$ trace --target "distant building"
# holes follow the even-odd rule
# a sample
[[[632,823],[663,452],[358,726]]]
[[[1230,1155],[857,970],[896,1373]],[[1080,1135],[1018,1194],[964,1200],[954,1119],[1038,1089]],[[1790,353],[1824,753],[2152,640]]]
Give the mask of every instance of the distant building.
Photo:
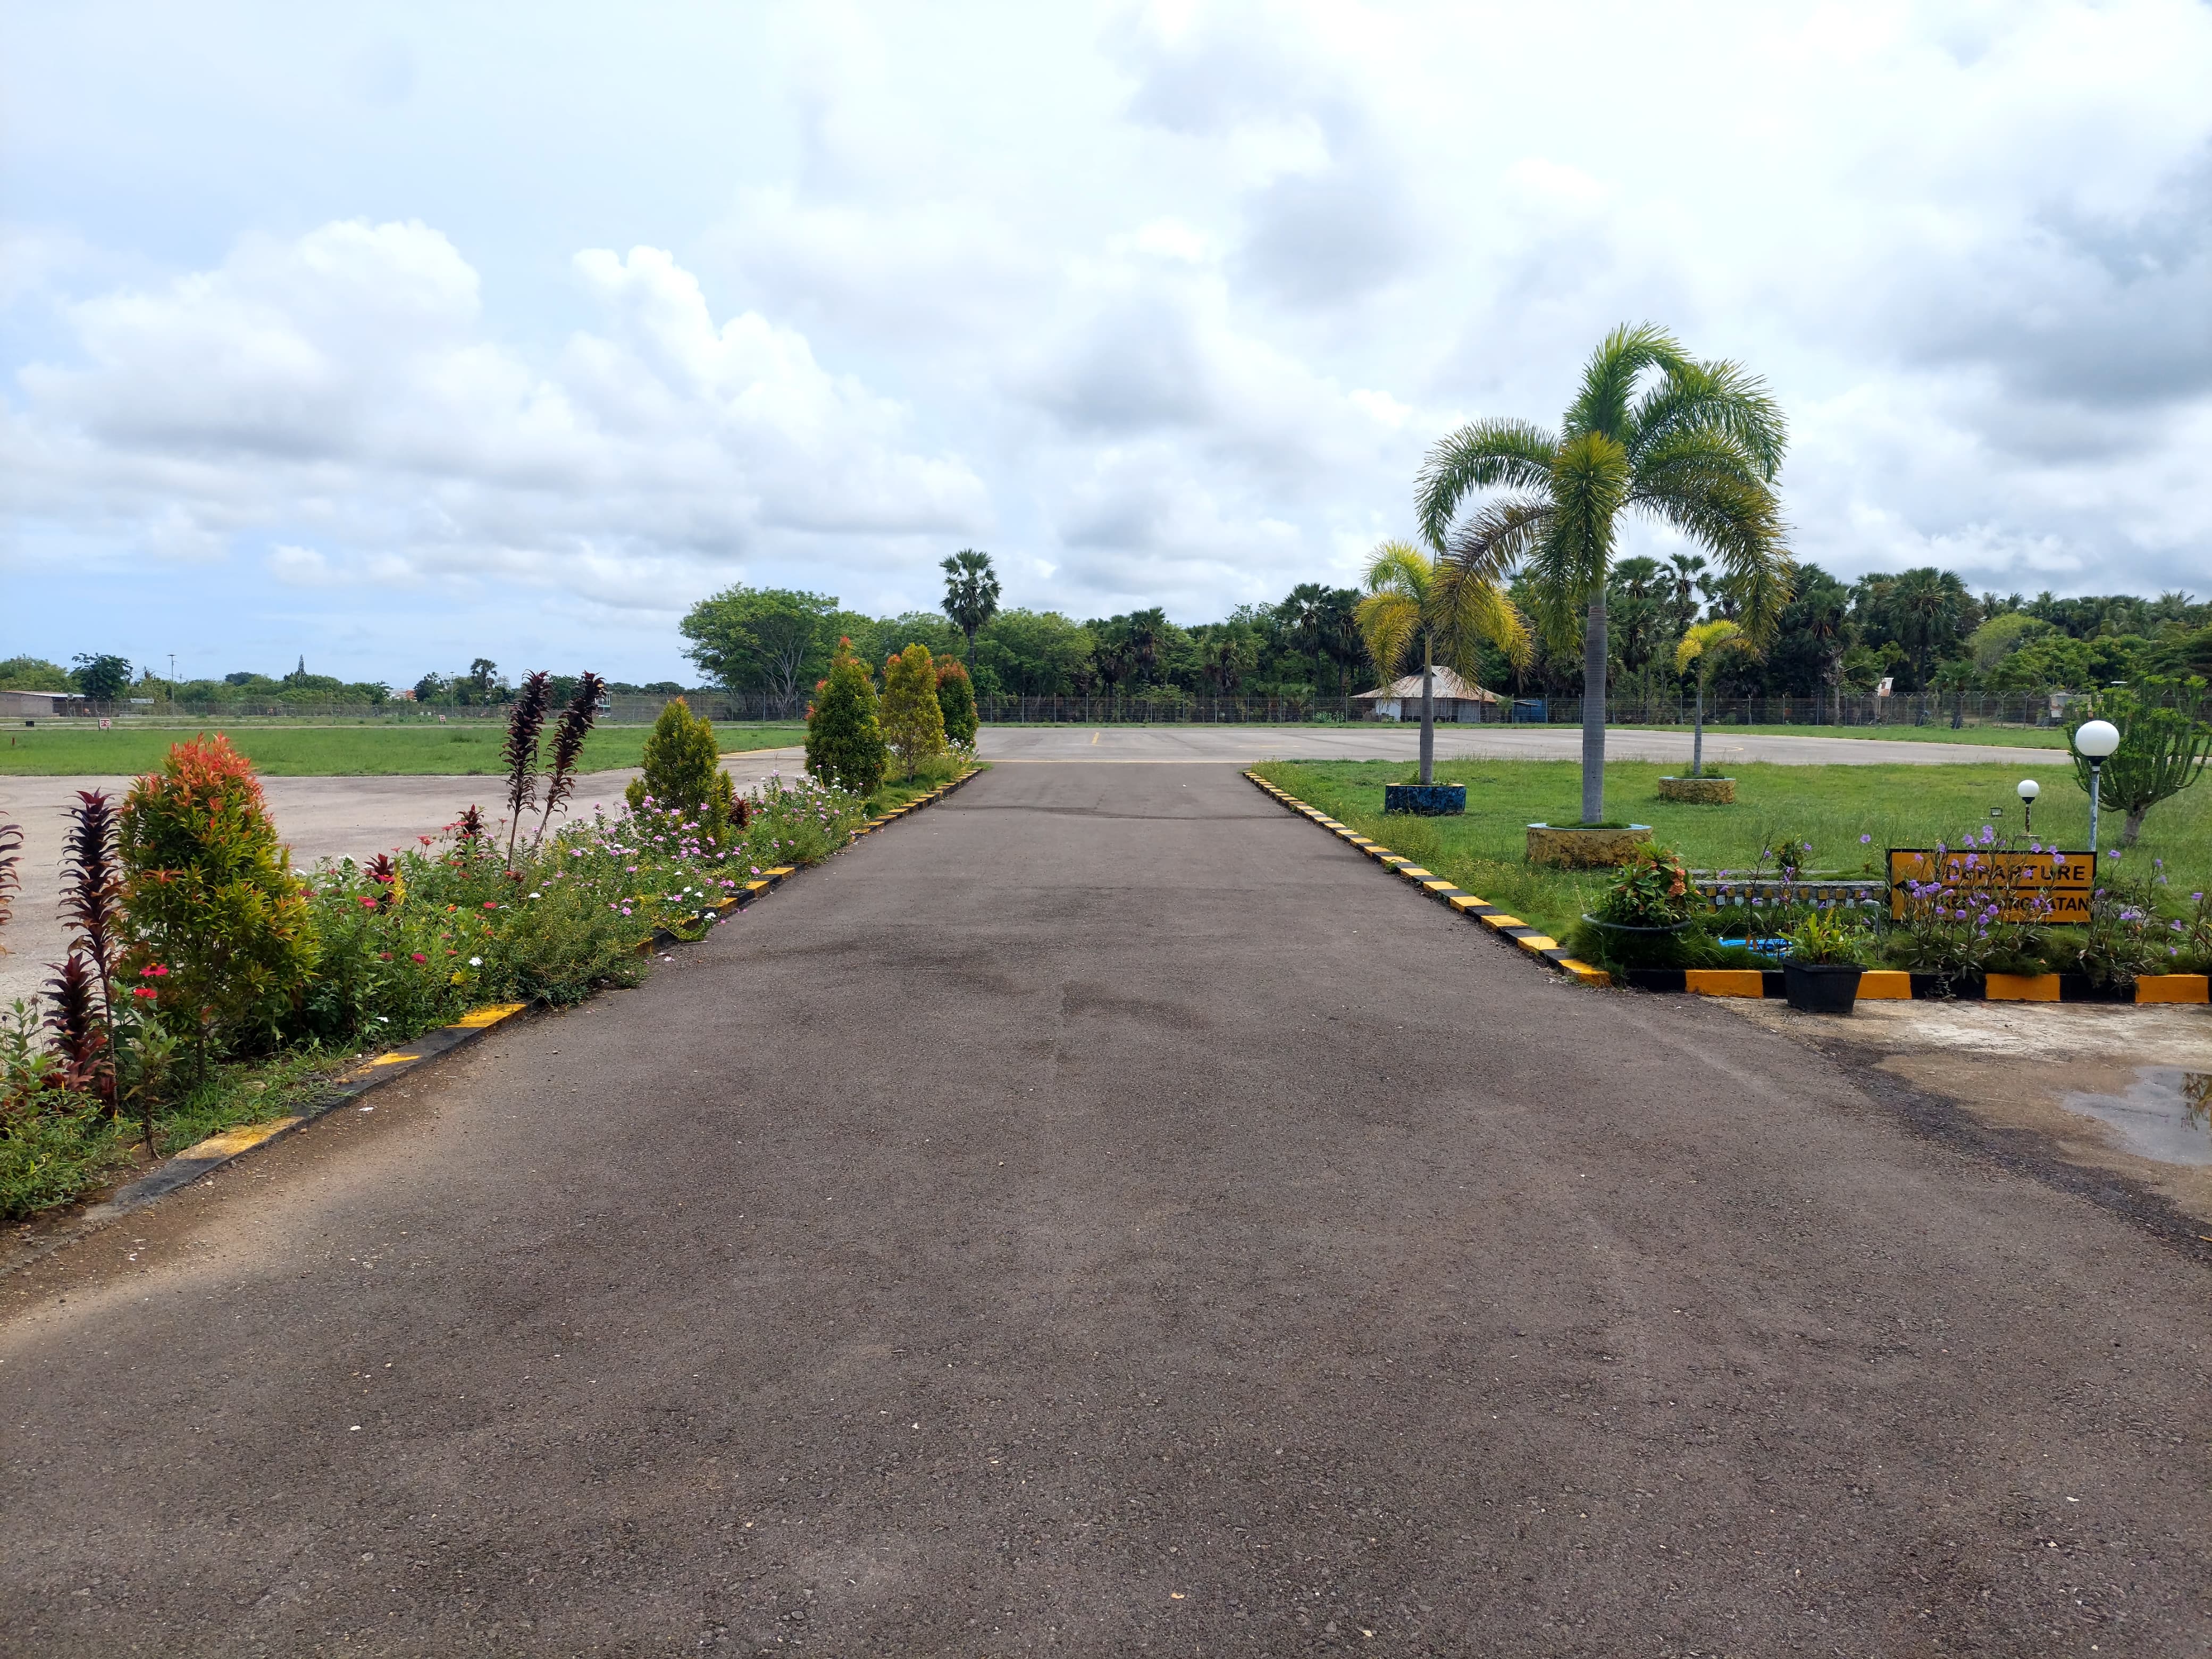
[[[1467,682],[1449,668],[1437,667],[1431,671],[1434,718],[1439,721],[1478,721],[1502,718],[1497,709],[1502,700],[1495,694]],[[1367,703],[1376,718],[1419,720],[1421,714],[1421,675],[1417,672],[1389,684],[1355,695],[1353,701]]]
[[[30,719],[58,716],[66,712],[66,708],[75,693],[8,690],[0,691],[0,717]]]

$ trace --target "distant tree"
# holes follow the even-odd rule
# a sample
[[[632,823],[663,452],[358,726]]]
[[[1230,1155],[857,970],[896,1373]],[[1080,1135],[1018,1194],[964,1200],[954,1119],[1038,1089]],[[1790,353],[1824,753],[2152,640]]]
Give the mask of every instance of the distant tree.
[[[126,696],[133,677],[132,665],[127,658],[109,654],[80,654],[74,657],[76,688],[79,694],[95,702],[115,702]]]
[[[819,671],[830,640],[830,620],[838,609],[836,598],[792,590],[749,588],[739,584],[694,605],[679,625],[691,643],[685,654],[728,690],[763,690],[782,714],[788,714],[797,705],[805,687]]]
[[[1886,602],[1891,631],[1906,653],[1916,690],[1928,685],[1934,662],[1953,652],[1975,620],[1973,600],[1956,574],[1928,566],[1904,572],[1887,592]]]
[[[1019,696],[1061,695],[1072,688],[1078,671],[1093,660],[1095,638],[1085,626],[1058,612],[1018,609],[1001,612],[982,629],[971,650],[975,665],[990,672],[1003,686]]]
[[[66,692],[76,690],[69,672],[57,664],[30,656],[20,656],[0,661],[0,690],[34,690]]]
[[[1685,633],[1697,619],[1702,596],[1710,585],[1705,558],[1683,551],[1669,556],[1668,600],[1677,635]]]
[[[1358,617],[1369,654],[1379,666],[1386,684],[1393,674],[1418,662],[1421,671],[1419,782],[1433,782],[1433,668],[1440,663],[1472,679],[1477,675],[1480,642],[1489,641],[1518,659],[1528,653],[1528,630],[1516,608],[1495,584],[1449,566],[1403,541],[1385,541],[1371,555]]]
[[[999,613],[1001,586],[988,553],[967,548],[943,560],[940,567],[947,577],[943,610],[966,637],[969,661],[973,664],[976,634]]]
[[[1730,619],[1716,619],[1692,626],[1677,644],[1674,660],[1677,673],[1694,673],[1697,691],[1692,777],[1702,777],[1702,740],[1704,709],[1711,679],[1725,655],[1751,652],[1751,642],[1740,624]]]

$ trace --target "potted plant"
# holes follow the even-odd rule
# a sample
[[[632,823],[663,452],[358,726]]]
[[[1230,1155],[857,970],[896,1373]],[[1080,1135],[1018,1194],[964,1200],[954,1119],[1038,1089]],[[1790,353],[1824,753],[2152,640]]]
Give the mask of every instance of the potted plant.
[[[1680,855],[1646,842],[1636,847],[1627,860],[1614,869],[1594,912],[1585,913],[1582,920],[1594,933],[1601,956],[1624,967],[1674,966],[1680,953],[1680,936],[1692,927],[1697,894]]]
[[[1850,1014],[1853,1009],[1864,967],[1859,959],[1866,945],[1865,929],[1839,908],[1814,909],[1784,936],[1790,949],[1782,963],[1787,1001],[1795,1011],[1811,1013]]]

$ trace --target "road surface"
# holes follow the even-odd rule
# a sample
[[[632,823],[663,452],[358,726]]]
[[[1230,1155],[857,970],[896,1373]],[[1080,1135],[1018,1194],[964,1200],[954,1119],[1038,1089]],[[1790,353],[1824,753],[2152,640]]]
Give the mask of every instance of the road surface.
[[[13,1656],[139,1652],[1635,1655],[2202,1655],[2212,1643],[2212,1306],[2203,1267],[2103,1209],[1919,1135],[1819,1053],[1694,1000],[1582,992],[1540,970],[1215,768],[1009,765],[793,883],[634,990],[537,1018],[0,1284],[0,1650]]]

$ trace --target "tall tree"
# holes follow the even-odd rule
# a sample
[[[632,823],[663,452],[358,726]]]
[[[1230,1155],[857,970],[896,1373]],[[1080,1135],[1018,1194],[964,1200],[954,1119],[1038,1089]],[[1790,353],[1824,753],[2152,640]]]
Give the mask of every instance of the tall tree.
[[[96,702],[115,702],[125,696],[131,680],[132,668],[128,658],[112,654],[79,654],[74,658],[76,690],[85,698]]]
[[[1402,540],[1379,544],[1370,558],[1358,618],[1368,653],[1379,667],[1385,680],[1418,660],[1421,672],[1420,783],[1433,782],[1434,720],[1433,673],[1437,665],[1447,665],[1471,682],[1477,675],[1480,643],[1488,640],[1518,661],[1528,654],[1528,630],[1518,611],[1497,583],[1446,565]]]
[[[833,597],[791,590],[749,588],[739,584],[694,605],[679,626],[691,643],[685,653],[699,667],[732,690],[763,689],[787,716],[794,708],[826,658],[837,600]]]
[[[1707,580],[1707,561],[1699,556],[1683,551],[1670,556],[1669,599],[1678,634],[1685,633],[1697,620]]]
[[[976,634],[999,612],[1001,586],[988,553],[965,549],[940,562],[947,580],[943,610],[967,637],[969,664],[973,666]]]
[[[1717,556],[1740,605],[1746,632],[1763,640],[1788,595],[1790,565],[1774,483],[1785,444],[1784,419],[1762,382],[1733,362],[1692,361],[1667,331],[1647,325],[1617,328],[1596,348],[1557,434],[1523,422],[1493,419],[1468,424],[1432,448],[1420,473],[1419,499],[1423,534],[1461,580],[1495,581],[1524,569],[1543,634],[1565,646],[1581,623],[1583,650],[1583,820],[1602,822],[1607,642],[1606,596],[1620,516],[1632,511],[1672,526]],[[1459,514],[1474,490],[1506,489],[1463,523]]]

